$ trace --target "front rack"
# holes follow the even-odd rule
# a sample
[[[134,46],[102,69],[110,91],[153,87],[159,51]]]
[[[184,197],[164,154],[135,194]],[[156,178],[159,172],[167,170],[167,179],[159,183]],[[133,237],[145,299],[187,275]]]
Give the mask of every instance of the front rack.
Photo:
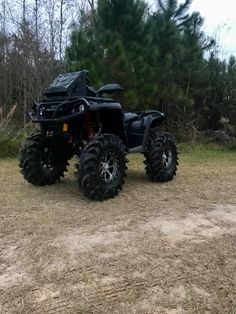
[[[54,99],[42,101],[38,103],[35,103],[33,107],[33,111],[29,112],[29,116],[33,123],[55,123],[72,120],[72,119],[76,118],[81,115],[85,111],[79,111],[79,105],[84,104],[86,109],[94,102],[99,103],[104,102],[108,102],[108,103],[114,100],[109,98],[95,97],[73,97],[65,99]]]

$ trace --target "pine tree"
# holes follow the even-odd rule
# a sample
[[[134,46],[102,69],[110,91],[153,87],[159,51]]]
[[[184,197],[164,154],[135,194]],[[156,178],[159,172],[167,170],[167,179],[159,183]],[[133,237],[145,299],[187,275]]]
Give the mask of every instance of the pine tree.
[[[192,0],[187,0],[183,3],[179,4],[177,0],[158,0],[159,5],[156,12],[149,13],[147,5],[142,0],[98,0],[97,8],[93,8],[92,12],[86,15],[83,23],[72,32],[70,45],[67,49],[66,56],[69,65],[69,69],[76,70],[83,68],[90,70],[90,74],[97,86],[103,83],[116,82],[120,83],[124,88],[125,93],[120,97],[126,109],[136,110],[143,110],[147,108],[159,109],[167,113],[169,121],[183,133],[190,134],[189,130],[217,128],[220,117],[230,112],[234,118],[235,110],[236,96],[234,88],[236,81],[236,70],[235,59],[231,58],[228,65],[213,55],[207,61],[205,51],[211,51],[214,46],[214,41],[206,36],[202,30],[203,20],[199,13],[188,13]]]
[[[103,34],[102,43],[106,50],[106,54],[104,59],[105,65],[108,71],[106,77],[112,81],[118,80],[124,88],[125,90],[123,101],[128,107],[138,108],[139,102],[139,87],[143,81],[142,77],[140,74],[145,66],[144,62],[140,62],[145,26],[144,18],[145,14],[146,6],[144,2],[139,0],[98,0],[98,12],[99,20],[103,29]]]

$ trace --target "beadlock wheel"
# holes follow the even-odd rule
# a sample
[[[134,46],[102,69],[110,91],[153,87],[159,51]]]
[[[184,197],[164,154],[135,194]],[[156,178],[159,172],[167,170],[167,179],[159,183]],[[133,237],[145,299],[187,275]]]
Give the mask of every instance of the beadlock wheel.
[[[41,186],[53,184],[61,180],[67,170],[68,161],[65,155],[59,148],[57,149],[53,144],[53,140],[49,140],[45,138],[42,134],[38,133],[37,134],[33,134],[26,139],[21,148],[19,156],[20,165],[21,172],[26,180],[30,183]]]
[[[76,176],[81,192],[87,197],[94,200],[103,200],[115,197],[122,188],[126,174],[127,165],[125,164],[129,161],[126,158],[126,148],[118,136],[111,134],[103,134],[92,139],[88,145],[84,149],[81,154],[79,163],[76,166],[78,170]]]
[[[146,173],[152,181],[166,182],[172,180],[176,174],[178,163],[178,153],[176,144],[174,136],[170,133],[164,132],[157,135],[151,134],[146,150],[145,154],[145,160],[144,162],[146,166]]]
[[[100,163],[100,173],[102,180],[106,183],[111,183],[116,177],[119,170],[118,162],[117,157],[111,150],[110,152],[106,152],[102,158],[102,160]]]
[[[164,148],[163,155],[162,153],[163,164],[166,169],[167,169],[172,165],[173,159],[172,152],[171,148]]]

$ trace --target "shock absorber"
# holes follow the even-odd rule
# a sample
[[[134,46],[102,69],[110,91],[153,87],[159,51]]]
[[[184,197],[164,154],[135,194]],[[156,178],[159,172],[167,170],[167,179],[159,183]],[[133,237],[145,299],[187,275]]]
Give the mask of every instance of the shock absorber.
[[[91,117],[90,113],[87,113],[85,121],[85,128],[87,132],[88,137],[89,139],[93,138],[95,134],[94,133],[94,128]]]

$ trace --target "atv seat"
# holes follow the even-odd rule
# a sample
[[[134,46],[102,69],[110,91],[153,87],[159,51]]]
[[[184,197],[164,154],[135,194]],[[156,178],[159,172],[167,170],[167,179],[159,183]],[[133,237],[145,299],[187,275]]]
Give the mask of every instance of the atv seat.
[[[95,90],[92,86],[87,85],[87,91],[90,97],[91,96],[96,97],[100,97],[101,95],[105,93],[108,94],[112,94],[116,92],[118,92],[122,90],[122,87],[118,84],[109,84],[102,86],[99,90]]]
[[[125,123],[130,123],[137,119],[138,115],[139,114],[128,112],[126,113],[125,114]]]
[[[122,87],[118,84],[108,84],[103,86],[97,91],[97,95],[99,96],[105,93],[110,94],[112,94],[116,92],[122,91]]]

